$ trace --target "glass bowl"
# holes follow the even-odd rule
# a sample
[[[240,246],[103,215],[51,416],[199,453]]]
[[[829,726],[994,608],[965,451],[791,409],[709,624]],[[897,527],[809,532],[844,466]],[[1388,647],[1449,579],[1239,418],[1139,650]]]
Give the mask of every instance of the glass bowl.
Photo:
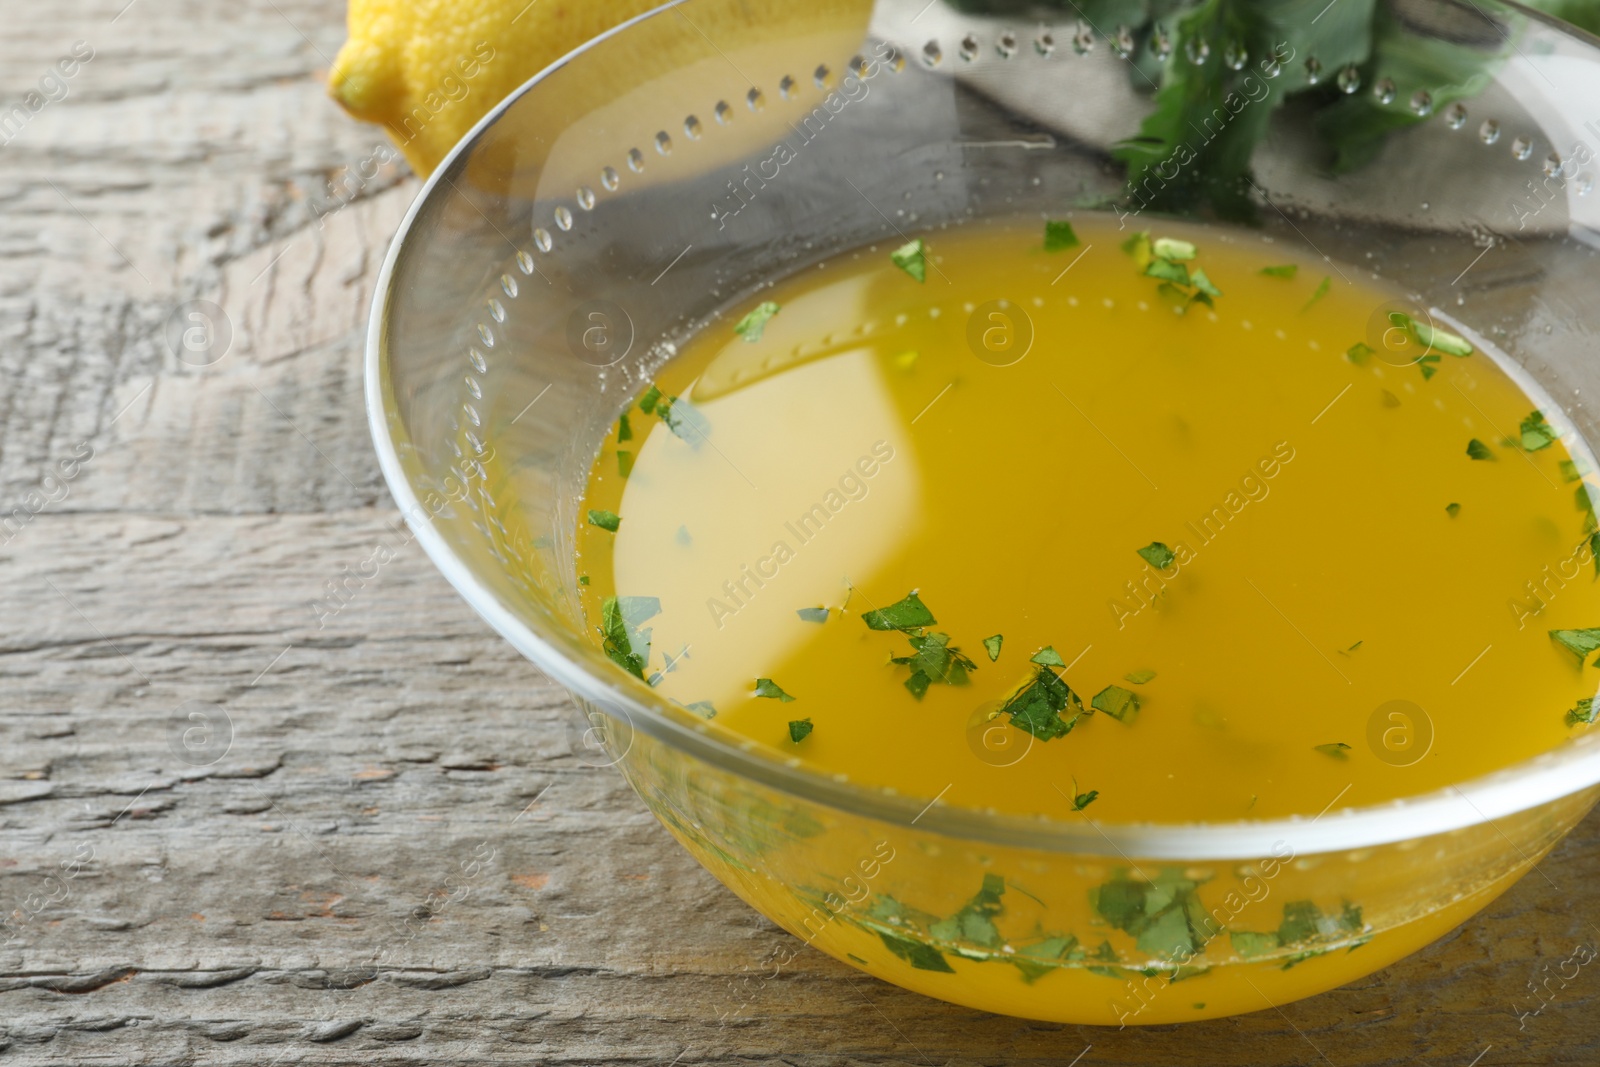
[[[1148,85],[1163,31],[965,13],[929,0],[837,0],[758,19],[735,0],[686,0],[633,20],[535,77],[478,125],[426,184],[389,251],[374,303],[365,373],[371,426],[385,478],[420,543],[455,588],[509,641],[573,694],[584,719],[574,744],[587,763],[615,765],[672,834],[731,890],[806,943],[884,980],[962,1005],[1041,1020],[1114,1025],[1166,1023],[1258,1010],[1331,988],[1378,969],[1443,935],[1519,879],[1587,813],[1600,788],[1600,742],[1584,731],[1560,749],[1477,780],[1391,803],[1266,822],[1116,824],[1073,812],[1023,819],[870,788],[781,759],[665,701],[612,665],[584,631],[573,556],[577,506],[600,438],[682,341],[761,284],[855,247],[981,219],[1100,207],[1131,224],[1169,214],[1235,215],[1284,245],[1355,265],[1498,345],[1513,372],[1558,401],[1579,433],[1594,437],[1597,197],[1589,195],[1599,124],[1582,113],[1580,101],[1600,99],[1600,49],[1525,9],[1491,0],[1408,0],[1383,9],[1381,31],[1404,44],[1398,66],[1339,69],[1339,57],[1215,38],[1206,63],[1255,64],[1264,95],[1323,77],[1381,116],[1388,136],[1345,144],[1345,169],[1332,174],[1305,114],[1293,101],[1262,122],[1247,177],[1189,173],[1190,205],[1129,185],[1118,146],[1154,107]],[[713,1007],[725,1019],[743,1010],[737,992]]]

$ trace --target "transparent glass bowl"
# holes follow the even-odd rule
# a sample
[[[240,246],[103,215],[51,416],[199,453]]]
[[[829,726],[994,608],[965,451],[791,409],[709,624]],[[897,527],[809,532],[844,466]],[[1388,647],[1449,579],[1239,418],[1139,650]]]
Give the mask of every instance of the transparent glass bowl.
[[[426,551],[463,596],[511,643],[572,692],[588,724],[577,746],[591,763],[615,764],[671,832],[728,887],[807,943],[893,983],[980,1009],[1048,1020],[1119,1025],[1173,1022],[1257,1010],[1333,987],[1379,968],[1435,939],[1505,890],[1584,816],[1600,790],[1600,744],[1593,735],[1494,775],[1388,805],[1276,821],[1118,825],[1064,811],[1059,818],[1013,818],[839,782],[712,729],[614,668],[584,632],[572,555],[577,503],[600,438],[661,364],[712,315],[765,282],[852,247],[987,217],[1129,201],[1110,150],[1152,107],[1113,29],[1066,21],[1053,27],[966,15],[924,0],[825,3],[755,21],[733,0],[688,0],[634,20],[539,75],[487,117],[428,182],[393,242],[374,304],[366,368],[371,427],[388,485]],[[1439,42],[1485,49],[1484,71],[1469,84],[1364,86],[1414,111],[1366,165],[1330,178],[1292,105],[1276,116],[1252,159],[1256,226],[1284,244],[1355,264],[1491,339],[1594,440],[1597,196],[1588,195],[1599,131],[1579,103],[1600,98],[1600,50],[1523,9],[1491,1],[1409,0],[1395,24],[1425,52]],[[1156,952],[1104,897],[1110,883],[1132,908],[1183,910],[1190,952]],[[740,994],[710,1006],[725,1018],[743,1010]]]

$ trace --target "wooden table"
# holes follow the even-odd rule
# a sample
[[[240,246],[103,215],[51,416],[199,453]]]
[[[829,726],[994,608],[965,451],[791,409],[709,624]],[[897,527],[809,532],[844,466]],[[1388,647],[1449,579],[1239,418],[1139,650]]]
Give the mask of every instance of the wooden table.
[[[1600,1062],[1600,970],[1585,970],[1535,1017],[1530,990],[1579,944],[1600,942],[1600,818],[1592,818],[1532,875],[1441,944],[1353,986],[1282,1009],[1213,1023],[1119,1032],[1025,1022],[951,1007],[873,981],[806,949],[740,1012],[745,975],[766,970],[788,937],[726,892],[673,843],[611,770],[585,768],[574,753],[577,720],[560,691],[479,622],[411,543],[331,618],[314,605],[381,541],[404,542],[368,443],[359,385],[361,335],[376,269],[417,180],[389,169],[363,185],[350,174],[383,143],[324,99],[320,79],[343,36],[341,5],[301,0],[61,0],[9,6],[0,39],[0,100],[20,100],[80,40],[94,55],[0,146],[0,528],[0,918],[0,1059],[23,1063],[678,1063],[1442,1065]],[[165,336],[197,298],[225,309],[232,347],[216,362],[179,357]]]

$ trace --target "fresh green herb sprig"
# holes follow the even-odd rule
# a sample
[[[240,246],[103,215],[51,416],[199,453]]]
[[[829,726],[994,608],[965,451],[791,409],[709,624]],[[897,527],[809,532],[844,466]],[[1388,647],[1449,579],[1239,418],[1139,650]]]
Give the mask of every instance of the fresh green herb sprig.
[[[1080,698],[1062,678],[1056,669],[1061,665],[1060,656],[1048,647],[1033,657],[1032,661],[1036,666],[1034,677],[1003,702],[999,714],[1008,715],[1011,724],[1044,742],[1069,734],[1086,710]]]
[[[1191,242],[1165,237],[1152,239],[1149,231],[1139,231],[1122,243],[1122,250],[1130,256],[1142,273],[1161,282],[1156,291],[1181,313],[1196,302],[1212,308],[1215,298],[1224,295],[1211,281],[1202,268],[1189,266],[1197,254],[1196,246]]]

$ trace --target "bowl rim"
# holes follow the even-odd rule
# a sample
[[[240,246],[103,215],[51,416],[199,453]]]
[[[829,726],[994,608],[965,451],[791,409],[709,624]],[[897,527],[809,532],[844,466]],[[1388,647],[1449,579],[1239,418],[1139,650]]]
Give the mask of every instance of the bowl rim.
[[[1257,859],[1288,845],[1301,855],[1370,848],[1488,824],[1505,837],[1493,820],[1548,804],[1600,784],[1600,730],[1496,771],[1437,790],[1363,807],[1333,810],[1344,790],[1317,815],[1198,823],[1100,822],[1082,812],[1030,817],[940,804],[943,792],[930,800],[843,780],[759,754],[758,746],[727,741],[663,713],[665,701],[645,701],[627,679],[601,677],[545,639],[480,583],[428,519],[401,460],[400,418],[392,403],[387,356],[387,327],[397,264],[410,247],[416,220],[434,198],[455,191],[450,172],[507,110],[552,75],[587,52],[693,0],[669,0],[580,45],[526,81],[480,119],[429,175],[395,232],[376,280],[364,350],[363,380],[369,427],[385,483],[419,544],[447,581],[494,630],[576,699],[626,721],[629,727],[722,771],[806,802],[901,828],[982,845],[1096,856],[1181,861]],[[1599,52],[1600,38],[1512,0],[1492,2]]]

